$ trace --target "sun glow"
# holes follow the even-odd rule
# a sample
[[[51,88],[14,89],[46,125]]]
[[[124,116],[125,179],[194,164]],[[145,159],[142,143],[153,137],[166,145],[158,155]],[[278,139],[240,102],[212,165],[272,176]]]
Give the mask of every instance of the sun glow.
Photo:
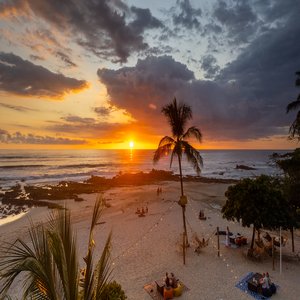
[[[132,141],[130,141],[129,144],[130,149],[133,149],[134,147],[134,142]]]

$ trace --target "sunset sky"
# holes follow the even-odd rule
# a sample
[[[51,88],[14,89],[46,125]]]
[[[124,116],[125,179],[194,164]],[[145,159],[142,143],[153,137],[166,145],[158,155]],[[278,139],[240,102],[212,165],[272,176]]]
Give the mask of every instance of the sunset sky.
[[[201,149],[282,149],[295,148],[298,144],[287,139],[289,127],[297,112],[286,114],[286,105],[297,98],[299,91],[295,86],[295,72],[300,70],[300,2],[296,0],[228,0],[153,0],[149,1],[135,0],[0,0],[0,148],[4,149],[129,148],[130,141],[133,148],[156,148],[161,137],[171,134],[169,126],[161,113],[161,108],[175,97],[191,106],[193,111],[193,119],[190,124],[199,127],[203,135],[203,144],[193,144]]]

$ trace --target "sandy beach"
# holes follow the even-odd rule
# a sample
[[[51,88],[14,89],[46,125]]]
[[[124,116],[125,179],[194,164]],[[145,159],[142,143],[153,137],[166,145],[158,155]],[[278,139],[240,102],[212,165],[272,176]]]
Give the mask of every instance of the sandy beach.
[[[284,232],[288,237],[287,244],[283,247],[282,274],[280,271],[278,255],[275,262],[275,270],[272,269],[272,257],[258,261],[253,261],[246,258],[245,253],[248,246],[243,246],[239,248],[225,247],[225,236],[220,236],[220,258],[217,254],[217,238],[215,234],[217,225],[222,231],[228,226],[233,233],[239,233],[245,236],[251,241],[252,228],[243,228],[239,223],[229,222],[222,218],[220,209],[226,200],[224,194],[229,184],[189,182],[184,184],[185,192],[188,198],[188,203],[186,211],[188,233],[191,246],[187,249],[185,266],[183,263],[181,245],[181,234],[183,230],[181,208],[177,203],[180,193],[180,187],[178,182],[162,182],[158,185],[145,185],[134,187],[115,187],[105,191],[103,195],[110,207],[105,208],[101,221],[96,231],[95,236],[96,247],[100,250],[109,232],[113,231],[112,253],[113,279],[117,280],[122,286],[129,300],[142,299],[151,299],[144,286],[162,278],[166,272],[173,272],[188,288],[179,299],[254,299],[234,285],[249,272],[269,272],[272,280],[279,286],[277,294],[273,295],[271,299],[285,299],[294,300],[299,299],[300,291],[299,281],[300,271],[300,261],[295,256],[300,250],[300,231],[295,232],[295,254],[291,250],[291,241],[290,234]],[[79,195],[86,201],[78,202],[71,200],[62,201],[72,212],[72,218],[77,232],[79,253],[82,258],[86,253],[87,236],[93,207],[97,194]],[[25,216],[13,222],[0,226],[0,241],[13,241],[18,237],[28,240],[27,230],[30,225],[29,218],[36,222],[45,220],[50,210],[44,207],[32,208]],[[199,238],[209,239],[208,246],[201,249],[199,254],[194,252],[196,245],[192,238],[196,233]],[[17,282],[9,295],[20,299],[20,282]],[[145,217],[139,217],[135,212],[137,208],[147,207],[148,211]],[[198,214],[200,209],[204,211],[207,220],[198,220]],[[162,189],[162,194],[158,196],[156,192],[159,185]],[[81,261],[82,267],[85,262]]]

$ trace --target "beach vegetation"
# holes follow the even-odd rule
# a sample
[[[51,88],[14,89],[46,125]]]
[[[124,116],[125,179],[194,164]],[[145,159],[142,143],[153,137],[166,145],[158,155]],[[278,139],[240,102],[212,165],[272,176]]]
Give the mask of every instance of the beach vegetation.
[[[296,225],[290,228],[292,237],[292,250],[294,253],[294,227],[299,228],[300,226],[300,196],[299,198],[300,192],[300,147],[291,152],[280,156],[275,157],[276,163],[279,167],[284,173],[284,177],[282,180],[282,188],[284,196],[287,201],[296,220]]]
[[[172,136],[165,136],[161,139],[155,152],[153,160],[155,164],[157,162],[164,156],[171,154],[170,166],[171,168],[174,157],[178,158],[181,193],[181,197],[179,203],[182,207],[182,211],[184,231],[183,254],[185,264],[185,245],[188,245],[188,240],[185,217],[186,203],[186,197],[184,194],[183,185],[182,162],[183,154],[186,157],[188,162],[191,163],[198,176],[200,174],[203,163],[202,158],[198,150],[197,150],[186,140],[193,136],[198,142],[202,142],[202,133],[197,127],[193,126],[186,129],[187,122],[192,119],[192,110],[190,106],[186,104],[177,102],[176,97],[172,102],[166,105],[162,109],[162,113],[166,118],[171,128]]]
[[[288,229],[296,225],[296,221],[293,212],[283,194],[279,179],[264,175],[262,175],[254,179],[247,178],[234,185],[229,187],[225,194],[227,198],[226,202],[222,209],[223,218],[232,221],[237,221],[242,223],[242,226],[248,227],[253,226],[253,231],[250,249],[253,250],[255,237],[255,233],[261,229],[276,230],[280,228],[284,229]]]
[[[295,100],[288,104],[286,109],[287,113],[288,113],[293,110],[298,110],[296,117],[296,118],[291,125],[289,131],[289,138],[292,139],[298,139],[299,142],[300,140],[300,94],[299,94],[296,100]],[[298,71],[297,73],[296,71],[297,78],[295,84],[298,87],[300,87],[300,71]]]
[[[3,243],[0,248],[0,298],[5,297],[14,281],[21,275],[24,289],[22,292],[24,299],[45,299],[58,300],[62,299],[71,300],[84,300],[101,299],[107,285],[110,281],[111,271],[110,257],[111,241],[111,232],[107,237],[99,259],[94,263],[95,242],[93,237],[95,228],[100,219],[103,210],[102,199],[100,196],[95,203],[89,234],[87,248],[87,255],[83,258],[84,266],[81,270],[79,267],[79,257],[77,249],[77,245],[76,234],[72,226],[70,211],[66,209],[62,210],[58,210],[51,214],[48,222],[36,225],[32,223],[29,230],[30,241],[27,244],[21,237],[12,243]]]
[[[127,299],[127,298],[124,291],[122,289],[121,285],[114,280],[106,285],[103,293],[102,296],[101,300],[123,300]]]

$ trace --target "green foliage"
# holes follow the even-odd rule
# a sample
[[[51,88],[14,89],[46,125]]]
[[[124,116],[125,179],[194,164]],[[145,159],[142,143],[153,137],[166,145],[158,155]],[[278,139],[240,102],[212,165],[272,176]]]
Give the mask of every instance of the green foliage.
[[[284,157],[280,159],[281,158],[276,159],[276,162],[279,167],[284,171],[285,175],[293,180],[300,182],[300,148],[296,148],[290,155]]]
[[[299,142],[300,140],[300,110],[298,110],[296,117],[296,118],[291,125],[289,131],[289,138],[292,139],[298,139]],[[287,109],[287,113],[288,113],[292,110],[296,110],[300,108],[300,94],[299,94],[296,100],[288,104]],[[296,80],[296,86],[300,87],[300,72],[296,72],[297,77],[298,76]]]
[[[300,166],[300,147],[293,152],[283,156],[275,159],[277,164],[284,172],[285,176],[282,182],[283,191],[285,199],[288,201],[289,205],[293,210],[298,223],[297,227],[299,228],[300,224]]]
[[[154,155],[153,159],[155,163],[162,157],[171,153],[170,167],[172,164],[174,156],[177,156],[179,161],[180,175],[182,181],[181,167],[181,163],[182,155],[185,154],[186,158],[190,162],[199,176],[201,169],[203,163],[202,158],[198,151],[186,141],[188,138],[193,137],[201,143],[202,135],[199,129],[194,126],[189,128],[185,131],[186,124],[192,117],[192,112],[191,107],[185,104],[178,103],[175,97],[173,102],[167,105],[162,108],[162,112],[165,116],[170,124],[172,133],[172,137],[166,136],[161,139],[158,147]]]
[[[277,229],[281,226],[282,228],[287,229],[294,225],[295,221],[292,217],[291,211],[286,200],[284,198],[278,180],[265,175],[262,175],[255,179],[249,179],[249,178],[241,180],[238,184],[229,187],[225,194],[228,199],[222,209],[223,217],[229,220],[233,220],[241,221],[243,226],[248,226],[253,225],[255,229],[265,228],[270,230]]]
[[[75,300],[91,300],[102,299],[102,294],[108,282],[110,274],[110,265],[109,260],[110,254],[111,234],[107,239],[100,258],[94,266],[93,262],[95,243],[93,237],[93,233],[96,225],[99,221],[103,208],[102,199],[98,198],[95,204],[89,236],[88,244],[87,255],[84,259],[86,272],[81,285],[79,285],[79,262],[76,244],[76,238],[72,225],[69,210],[60,210],[51,215],[49,223],[36,225],[31,224],[29,232],[30,238],[30,243],[28,244],[21,239],[17,239],[14,243],[2,243],[0,250],[0,299],[3,299],[12,284],[19,274],[23,274],[23,284],[24,288],[23,295],[24,299]]]
[[[104,291],[102,295],[102,300],[123,300],[127,299],[127,298],[124,291],[122,289],[121,285],[116,282],[117,281],[112,281],[105,286]]]

